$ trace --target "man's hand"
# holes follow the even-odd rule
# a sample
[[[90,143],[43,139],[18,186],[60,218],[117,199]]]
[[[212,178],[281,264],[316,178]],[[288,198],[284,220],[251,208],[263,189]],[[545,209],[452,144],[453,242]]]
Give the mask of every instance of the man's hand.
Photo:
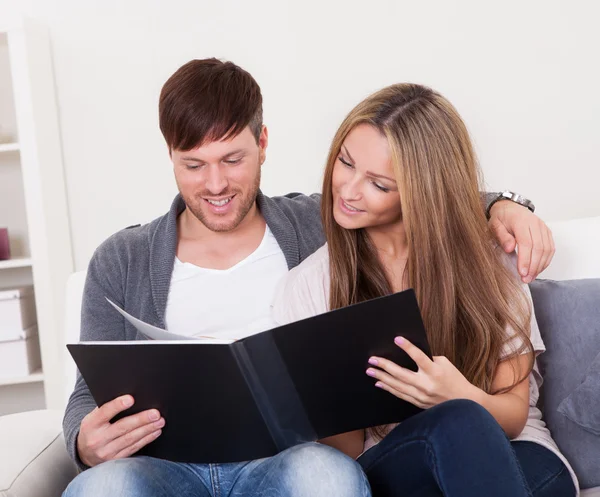
[[[529,283],[548,267],[555,253],[555,246],[551,231],[542,220],[526,208],[507,199],[494,203],[490,211],[489,227],[499,243],[507,253],[512,253],[518,246],[518,270],[523,283]]]
[[[137,414],[125,417],[112,424],[109,422],[113,417],[132,406],[135,400],[129,395],[125,395],[96,408],[82,420],[77,440],[77,449],[81,461],[88,466],[93,466],[109,460],[128,457],[159,437],[166,422],[154,408]]]

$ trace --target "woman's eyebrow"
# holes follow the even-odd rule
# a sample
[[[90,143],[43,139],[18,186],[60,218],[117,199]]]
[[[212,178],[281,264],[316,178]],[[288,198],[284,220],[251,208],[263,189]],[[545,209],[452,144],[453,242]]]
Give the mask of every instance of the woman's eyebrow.
[[[386,176],[367,171],[366,174],[372,177],[383,179],[387,180],[394,183],[396,182],[396,180]],[[345,144],[342,144],[345,154],[349,157],[350,161],[354,164],[355,162],[347,148]]]

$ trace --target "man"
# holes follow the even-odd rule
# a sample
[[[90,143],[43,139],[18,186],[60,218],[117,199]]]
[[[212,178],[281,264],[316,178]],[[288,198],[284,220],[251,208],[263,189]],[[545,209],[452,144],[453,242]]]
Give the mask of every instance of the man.
[[[291,269],[324,244],[319,215],[319,197],[294,194],[277,198],[265,197],[259,190],[261,166],[265,159],[269,136],[262,122],[262,98],[259,86],[248,73],[231,63],[210,59],[193,61],[180,68],[163,86],[159,107],[160,126],[170,151],[179,192],[168,214],[144,226],[123,230],[112,236],[97,249],[89,265],[82,310],[81,340],[132,340],[140,338],[135,329],[108,305],[106,297],[140,319],[178,334],[240,338],[271,328],[270,306],[277,283]],[[65,437],[70,455],[84,471],[68,487],[65,496],[210,496],[233,495],[294,496],[370,496],[369,486],[357,463],[336,450],[318,443],[298,445],[271,458],[235,464],[182,464],[146,457],[129,457],[159,436],[166,422],[156,410],[145,411],[110,424],[112,417],[131,406],[135,400],[128,394],[97,408],[84,380],[79,376],[64,418]],[[513,232],[520,247],[521,267],[528,267],[523,278],[531,278],[547,265],[553,254],[551,236],[543,223],[520,204],[500,200],[492,206],[490,222],[500,243],[509,251],[514,250]]]

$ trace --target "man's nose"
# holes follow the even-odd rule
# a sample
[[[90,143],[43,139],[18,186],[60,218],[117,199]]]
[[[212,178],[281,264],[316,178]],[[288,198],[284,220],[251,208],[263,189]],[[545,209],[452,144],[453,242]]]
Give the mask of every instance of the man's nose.
[[[210,165],[208,169],[208,175],[207,180],[205,185],[207,190],[213,195],[217,195],[225,191],[228,185],[228,180],[222,169],[219,165]]]

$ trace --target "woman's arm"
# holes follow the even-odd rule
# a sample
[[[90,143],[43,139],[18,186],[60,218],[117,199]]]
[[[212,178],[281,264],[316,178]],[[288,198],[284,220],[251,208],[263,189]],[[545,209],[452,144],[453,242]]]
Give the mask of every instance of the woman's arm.
[[[367,374],[377,379],[376,385],[398,397],[424,409],[432,407],[446,401],[456,399],[467,399],[475,401],[487,409],[495,418],[510,438],[514,438],[520,434],[525,424],[529,408],[529,383],[527,379],[521,382],[506,393],[491,395],[486,393],[468,381],[458,369],[445,356],[436,356],[432,360],[417,347],[405,339],[397,339],[396,343],[414,360],[418,367],[416,372],[402,367],[384,358],[372,357],[368,362],[373,366],[367,370]],[[512,366],[516,365],[516,372],[526,370],[531,357],[525,354],[501,363],[493,380],[493,390],[512,385],[516,377]]]
[[[527,421],[529,410],[529,381],[527,377],[507,392],[499,394],[488,394],[477,388],[473,391],[471,399],[483,406],[491,413],[510,439],[516,438],[522,431]],[[492,391],[498,391],[511,385],[520,378],[514,373],[527,370],[531,360],[532,352],[501,362],[498,367],[492,383]]]
[[[355,459],[363,452],[365,436],[363,429],[353,431],[329,437],[319,440],[320,443],[328,445],[343,452],[351,458]]]

